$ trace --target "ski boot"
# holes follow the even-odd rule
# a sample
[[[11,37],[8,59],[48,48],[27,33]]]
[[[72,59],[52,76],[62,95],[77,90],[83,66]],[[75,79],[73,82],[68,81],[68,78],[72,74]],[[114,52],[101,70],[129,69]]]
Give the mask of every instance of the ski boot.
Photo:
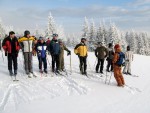
[[[10,77],[11,76],[13,76],[13,74],[12,70],[9,70]]]

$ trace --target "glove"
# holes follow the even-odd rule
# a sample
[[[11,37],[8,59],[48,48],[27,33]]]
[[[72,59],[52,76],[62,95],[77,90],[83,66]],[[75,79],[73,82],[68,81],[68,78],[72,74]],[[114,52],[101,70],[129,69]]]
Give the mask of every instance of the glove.
[[[71,55],[71,51],[68,51],[67,56]]]
[[[80,54],[78,52],[76,55],[80,56]]]
[[[7,52],[5,52],[5,56],[8,56]]]
[[[41,56],[41,53],[38,53],[38,56]]]

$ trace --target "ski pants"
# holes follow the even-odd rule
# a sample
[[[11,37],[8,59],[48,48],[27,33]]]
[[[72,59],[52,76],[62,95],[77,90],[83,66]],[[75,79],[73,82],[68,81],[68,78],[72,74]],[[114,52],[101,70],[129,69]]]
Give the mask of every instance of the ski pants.
[[[80,66],[79,65],[80,69],[80,72],[86,72],[87,66],[87,56],[83,57],[79,56]]]
[[[51,55],[52,59],[52,70],[55,70],[55,63],[56,65],[56,70],[59,70],[59,54],[55,55]]]
[[[64,56],[59,56],[59,70],[64,70]]]
[[[99,66],[100,68],[100,72],[103,72],[104,63],[104,59],[98,59],[98,62],[96,66],[96,70],[98,73],[99,70]]]
[[[47,61],[46,57],[42,58],[39,56],[38,55],[39,64],[39,68],[41,71],[42,67],[42,63],[44,66],[44,70],[47,70]]]
[[[18,67],[16,66],[18,66],[17,61],[17,55],[12,53],[13,54],[8,54],[7,58],[8,60],[8,70],[12,70],[12,64],[15,71],[16,70],[17,70]]]
[[[113,66],[112,59],[107,59],[107,70],[108,72],[110,67],[112,68],[109,70],[113,71]]]
[[[125,61],[125,66],[123,72],[124,73],[131,73],[131,62],[127,61]]]
[[[26,74],[31,73],[33,73],[32,60],[32,52],[24,52],[24,61]]]
[[[124,79],[122,73],[122,68],[120,66],[114,65],[114,76],[117,82],[117,85],[120,86],[125,84]]]

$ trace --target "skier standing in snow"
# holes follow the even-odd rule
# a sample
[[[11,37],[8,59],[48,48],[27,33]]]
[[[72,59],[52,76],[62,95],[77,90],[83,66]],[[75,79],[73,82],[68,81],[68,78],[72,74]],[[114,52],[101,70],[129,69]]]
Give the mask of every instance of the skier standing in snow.
[[[9,74],[12,76],[14,74],[16,77],[17,73],[18,66],[17,61],[18,53],[20,48],[19,45],[18,40],[15,36],[15,32],[11,31],[10,33],[9,31],[9,36],[4,39],[2,45],[3,48],[6,54],[5,55],[7,56],[8,60],[8,66]],[[13,62],[14,72],[15,73],[13,73],[12,68],[12,64]]]
[[[113,61],[114,52],[112,43],[109,43],[108,48],[108,56],[106,60],[107,60],[107,72],[113,71],[113,66],[112,59]],[[111,70],[110,68],[111,66]],[[110,69],[110,70],[109,71],[109,69]]]
[[[27,29],[24,33],[24,37],[23,37],[18,40],[20,43],[23,53],[24,57],[25,71],[29,78],[33,77],[31,76],[36,77],[36,74],[35,76],[33,72],[32,57],[33,47],[35,38],[30,36],[30,33]]]
[[[74,49],[74,53],[77,55],[78,55],[80,63],[80,67],[79,65],[81,74],[82,74],[85,75],[83,74],[87,75],[87,71],[86,73],[87,67],[87,57],[88,53],[86,52],[88,52],[87,47],[85,43],[86,43],[86,39],[84,38],[82,38],[80,43],[77,45],[76,46]]]
[[[121,48],[119,44],[117,44],[114,46],[115,52],[113,60],[114,74],[114,76],[117,82],[117,84],[120,88],[120,86],[124,86],[125,84],[124,79],[122,74],[122,70],[123,60],[125,59],[125,55],[124,54],[121,50]]]
[[[125,66],[123,72],[124,74],[128,74],[131,75],[131,63],[133,60],[133,53],[134,52],[130,51],[130,46],[127,46],[127,50],[125,54]]]
[[[58,34],[53,34],[53,38],[50,43],[49,47],[48,51],[49,49],[52,59],[52,72],[60,73],[59,72],[59,59],[60,51],[60,47],[59,43],[57,39],[58,38]],[[56,71],[55,68],[55,63],[56,65]]]
[[[64,68],[65,70],[64,63],[64,50],[67,51],[67,56],[70,55],[71,55],[71,51],[66,47],[61,39],[59,39],[60,49],[59,62],[59,71],[65,71]]]
[[[45,42],[43,37],[40,37],[40,40],[42,40],[38,43],[36,49],[37,47],[37,52],[39,63],[39,70],[42,74],[43,73],[42,66],[42,62],[44,64],[43,68],[44,66],[44,71],[47,75],[47,58],[46,60],[47,54],[47,47],[46,42]]]
[[[96,66],[96,73],[98,73],[99,72],[99,68],[100,66],[100,73],[103,74],[104,61],[108,54],[108,52],[107,48],[103,46],[101,42],[98,42],[98,46],[95,51],[95,56],[97,57],[98,61],[97,65]]]

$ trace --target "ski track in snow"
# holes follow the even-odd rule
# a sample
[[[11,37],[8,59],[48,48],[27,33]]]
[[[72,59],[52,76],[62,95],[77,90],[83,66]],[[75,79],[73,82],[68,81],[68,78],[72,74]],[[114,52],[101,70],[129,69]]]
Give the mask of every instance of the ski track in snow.
[[[2,84],[5,84],[5,88],[3,97],[0,101],[0,111],[3,111],[7,105],[8,104],[12,103],[15,109],[17,109],[18,105],[23,102],[26,103],[28,103],[34,100],[39,99],[54,98],[59,96],[68,95],[68,96],[75,95],[80,95],[87,94],[88,90],[87,86],[83,85],[85,84],[78,83],[81,81],[76,81],[70,77],[60,76],[61,75],[57,76],[51,77],[50,76],[52,73],[47,74],[50,75],[47,77],[41,77],[40,75],[36,78],[31,78],[31,79],[24,75],[20,73],[18,73],[18,76],[19,82],[12,82],[12,81],[3,83],[5,82],[1,81],[0,83]]]

